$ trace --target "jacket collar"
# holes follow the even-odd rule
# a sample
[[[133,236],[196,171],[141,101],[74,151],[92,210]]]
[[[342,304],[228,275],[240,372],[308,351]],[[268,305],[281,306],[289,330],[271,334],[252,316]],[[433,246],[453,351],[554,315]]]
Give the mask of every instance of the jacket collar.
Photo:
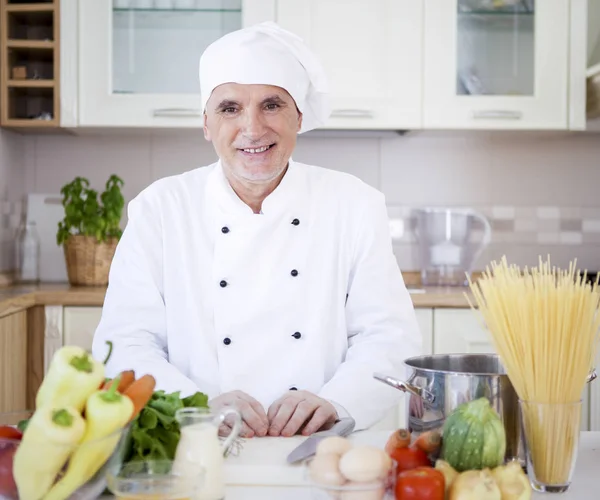
[[[263,201],[261,214],[276,215],[289,211],[300,210],[302,205],[306,202],[308,195],[306,173],[302,167],[290,158],[288,167],[280,183],[272,193]],[[209,192],[213,197],[219,207],[227,213],[243,215],[254,215],[252,209],[242,201],[234,191],[225,175],[220,159],[216,164],[208,184]]]

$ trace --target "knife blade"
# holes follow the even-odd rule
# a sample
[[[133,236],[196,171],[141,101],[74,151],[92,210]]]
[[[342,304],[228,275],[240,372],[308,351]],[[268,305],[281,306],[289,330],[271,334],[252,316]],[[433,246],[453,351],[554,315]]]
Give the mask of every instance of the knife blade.
[[[337,421],[330,429],[314,433],[305,440],[290,453],[287,458],[287,462],[291,464],[304,460],[312,456],[316,453],[316,449],[319,442],[324,439],[331,436],[337,436],[346,437],[352,432],[355,426],[355,420],[350,417],[345,417]]]

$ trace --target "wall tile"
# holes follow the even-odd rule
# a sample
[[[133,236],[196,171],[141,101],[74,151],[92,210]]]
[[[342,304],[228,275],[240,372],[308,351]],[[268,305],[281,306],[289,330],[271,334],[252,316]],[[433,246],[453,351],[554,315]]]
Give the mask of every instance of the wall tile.
[[[584,219],[582,222],[582,230],[587,233],[600,233],[600,219]]]
[[[569,231],[582,232],[582,219],[564,219],[560,220],[560,224],[559,226],[561,231]]]
[[[371,138],[323,138],[305,137],[299,136],[297,146],[293,154],[294,160],[304,163],[346,172],[354,175],[373,187],[380,189],[380,162],[379,139]],[[388,198],[386,203],[394,203],[393,198]]]
[[[36,137],[36,163],[35,190],[40,193],[49,193],[58,192],[65,183],[72,181],[75,176],[82,176],[88,178],[92,186],[99,190],[103,188],[110,175],[115,173],[124,180],[123,194],[128,202],[150,183],[150,140],[148,136],[129,135],[125,134],[121,136],[77,136],[65,135]]]
[[[182,173],[200,167],[209,165],[215,162],[218,158],[211,143],[205,140],[202,131],[192,130],[186,130],[176,133],[152,134],[150,145],[150,176],[152,181],[165,177]]]
[[[395,139],[381,139],[381,188],[386,195],[388,203],[419,205],[484,205],[488,203],[490,195],[489,172],[489,157],[486,136],[448,133],[427,133],[411,132],[405,136]]]
[[[514,219],[516,211],[515,212],[515,207],[511,206],[505,206],[507,207],[499,206],[493,206],[492,209],[492,218],[499,220],[503,220]]]
[[[561,231],[559,234],[559,241],[564,244],[575,245],[581,244],[583,240],[583,235],[581,232],[573,231]]]

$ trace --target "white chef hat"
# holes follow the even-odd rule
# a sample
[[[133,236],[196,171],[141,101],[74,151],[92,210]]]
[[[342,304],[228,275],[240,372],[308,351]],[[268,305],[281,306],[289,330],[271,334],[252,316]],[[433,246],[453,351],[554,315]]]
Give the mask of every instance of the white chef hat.
[[[256,84],[274,85],[285,89],[292,97],[303,116],[300,133],[316,128],[324,124],[330,113],[330,107],[328,99],[328,85],[324,70],[320,62],[300,37],[269,21],[229,33],[220,38],[207,47],[200,59],[199,75],[202,105],[203,111],[214,88],[225,83]]]

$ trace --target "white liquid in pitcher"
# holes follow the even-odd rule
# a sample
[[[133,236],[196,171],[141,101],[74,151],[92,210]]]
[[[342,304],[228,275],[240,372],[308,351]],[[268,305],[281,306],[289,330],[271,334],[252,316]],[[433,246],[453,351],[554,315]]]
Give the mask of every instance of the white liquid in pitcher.
[[[204,479],[199,494],[193,496],[193,500],[219,500],[225,498],[224,463],[223,450],[218,435],[218,429],[215,425],[208,423],[200,423],[181,427],[181,437],[176,452],[173,468],[174,473],[185,475],[197,473],[199,466],[204,467]]]

